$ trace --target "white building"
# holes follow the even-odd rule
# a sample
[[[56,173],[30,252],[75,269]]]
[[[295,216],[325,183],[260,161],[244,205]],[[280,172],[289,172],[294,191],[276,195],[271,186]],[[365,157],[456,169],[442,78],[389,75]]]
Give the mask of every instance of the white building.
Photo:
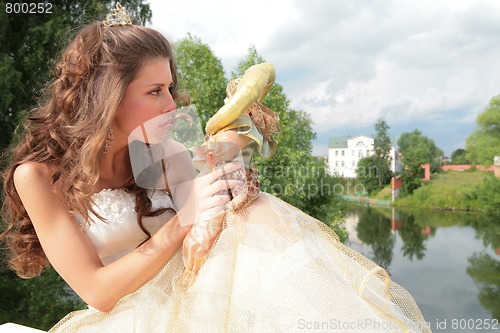
[[[373,155],[374,138],[361,135],[360,136],[350,137],[333,137],[329,139],[329,144],[328,161],[330,173],[339,175],[346,178],[355,178],[358,161],[363,158]],[[391,160],[391,169],[394,173],[400,171],[400,168],[397,168],[397,163],[395,156],[395,150],[393,145],[390,152]]]

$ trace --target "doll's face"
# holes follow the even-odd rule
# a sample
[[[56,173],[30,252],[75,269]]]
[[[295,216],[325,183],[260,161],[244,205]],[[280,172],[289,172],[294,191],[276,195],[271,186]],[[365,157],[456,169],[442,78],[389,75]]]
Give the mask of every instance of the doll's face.
[[[161,140],[162,133],[169,128],[168,113],[177,109],[177,107],[171,94],[172,77],[169,60],[168,58],[156,58],[146,62],[128,86],[122,101],[117,111],[114,123],[114,127],[123,132],[128,136],[142,126],[147,125],[147,138],[140,140],[150,143],[155,143]]]

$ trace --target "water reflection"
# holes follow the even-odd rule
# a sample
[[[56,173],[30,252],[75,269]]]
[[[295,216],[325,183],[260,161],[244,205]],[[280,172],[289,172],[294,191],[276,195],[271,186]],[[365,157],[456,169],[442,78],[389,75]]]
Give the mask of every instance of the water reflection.
[[[415,215],[404,212],[399,212],[393,209],[389,210],[383,210],[371,207],[352,207],[351,217],[348,221],[353,224],[348,226],[351,237],[355,227],[356,237],[356,241],[365,244],[370,245],[373,255],[372,260],[385,269],[390,272],[390,267],[397,235],[400,237],[403,243],[401,249],[403,256],[407,257],[410,261],[414,259],[420,260],[424,258],[426,249],[425,242],[429,235],[433,235],[436,232],[434,227],[416,222]]]
[[[496,216],[483,216],[480,218],[469,218],[466,223],[475,229],[477,237],[483,240],[484,247],[494,249],[496,256],[494,257],[484,251],[480,253],[475,253],[468,258],[469,265],[467,268],[467,273],[474,281],[479,288],[478,298],[483,307],[491,312],[494,318],[500,319],[500,262],[499,258],[500,254],[500,217]]]
[[[485,319],[500,319],[500,216],[483,216],[454,212],[418,211],[397,211],[389,209],[361,206],[352,206],[348,214],[347,225],[349,236],[349,246],[361,252],[378,264],[388,270],[394,280],[402,285],[413,294],[432,330],[443,332],[457,332],[451,327],[453,319],[462,320],[475,319],[477,324],[484,323]],[[488,332],[487,327],[474,326],[461,331],[476,331]],[[490,331],[500,332],[500,323],[495,330]]]
[[[359,217],[356,229],[358,239],[363,243],[371,246],[373,254],[372,260],[390,272],[389,268],[392,262],[395,239],[393,236],[394,227],[389,217],[379,213],[372,208],[368,207],[364,212],[358,215]],[[348,232],[351,236],[352,231]]]
[[[483,307],[492,313],[493,318],[500,318],[500,262],[488,254],[482,253],[474,253],[469,259],[469,265],[467,269],[467,273],[479,287],[479,292],[478,297],[480,302]]]
[[[428,225],[421,225],[417,223],[415,217],[411,214],[406,214],[402,212],[398,215],[400,215],[400,220],[405,222],[401,222],[402,226],[399,230],[399,233],[403,242],[402,251],[404,256],[408,257],[412,261],[414,257],[418,260],[422,260],[424,257],[426,249],[424,242],[428,237],[431,234],[435,233],[435,228],[433,228]]]

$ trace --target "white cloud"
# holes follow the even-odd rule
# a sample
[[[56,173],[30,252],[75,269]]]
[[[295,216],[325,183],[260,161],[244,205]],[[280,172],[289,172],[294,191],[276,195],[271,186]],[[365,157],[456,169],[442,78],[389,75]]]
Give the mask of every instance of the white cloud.
[[[294,108],[308,112],[314,122],[314,129],[319,132],[330,132],[332,137],[349,128],[354,135],[361,129],[371,128],[378,117],[384,117],[395,132],[414,124],[426,124],[430,132],[438,134],[433,139],[450,155],[452,146],[438,129],[443,123],[461,125],[469,123],[472,128],[477,114],[483,110],[490,98],[500,92],[500,2],[493,0],[370,0],[342,0],[280,1],[262,0],[244,2],[187,0],[175,4],[152,0],[153,26],[175,39],[184,38],[188,32],[198,36],[213,49],[229,73],[246,54],[249,46],[254,45],[262,56],[276,66],[278,83],[282,84]],[[326,148],[324,140],[316,143],[315,152]],[[454,139],[464,141],[469,133],[460,133],[461,137]]]
[[[250,2],[237,2],[228,0],[206,1],[197,0],[189,1],[168,2],[157,0],[150,1],[153,13],[153,26],[175,40],[186,37],[188,32],[199,37],[210,46],[217,56],[222,59],[237,57],[242,57],[246,52],[249,46],[254,45],[259,49],[266,43],[273,32],[288,20],[300,16],[294,7],[289,5],[287,0],[254,0]]]

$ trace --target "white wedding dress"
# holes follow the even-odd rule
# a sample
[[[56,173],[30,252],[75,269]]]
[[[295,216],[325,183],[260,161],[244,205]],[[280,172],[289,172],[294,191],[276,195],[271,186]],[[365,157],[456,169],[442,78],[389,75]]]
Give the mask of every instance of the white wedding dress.
[[[246,207],[227,214],[223,229],[208,258],[190,287],[182,286],[181,279],[184,267],[180,250],[155,277],[134,293],[123,298],[111,311],[104,313],[92,308],[71,313],[57,324],[51,331],[58,332],[246,332],[430,332],[411,295],[391,280],[385,271],[358,253],[344,246],[327,226],[268,193],[262,193]],[[106,218],[107,223],[94,218],[95,222],[84,229],[105,265],[110,264],[133,249],[147,237],[137,224],[134,208],[134,196],[122,190],[105,190],[93,196],[96,212]],[[170,219],[172,213],[167,211],[162,216],[144,219],[144,225],[152,234]],[[154,207],[173,207],[170,197],[164,192],[158,190],[150,194]]]

